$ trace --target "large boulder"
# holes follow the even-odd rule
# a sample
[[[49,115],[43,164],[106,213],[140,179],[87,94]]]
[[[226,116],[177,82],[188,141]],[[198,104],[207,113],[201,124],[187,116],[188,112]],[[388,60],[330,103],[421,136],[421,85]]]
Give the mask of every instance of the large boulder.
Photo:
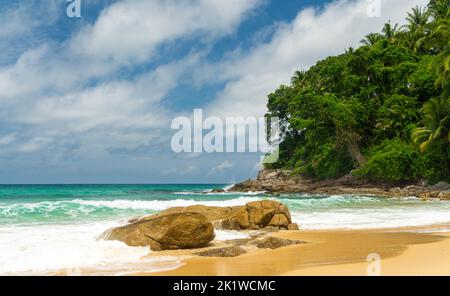
[[[198,213],[190,212],[182,212],[178,213],[169,213],[150,216],[121,227],[113,228],[102,234],[100,238],[107,240],[117,240],[125,243],[130,246],[149,246],[153,250],[187,249],[204,247],[215,237],[213,224],[204,216]]]
[[[277,201],[269,200],[257,201],[248,203],[244,206],[224,207],[211,207],[199,205],[186,207],[178,207],[167,209],[158,215],[164,215],[178,213],[198,213],[206,217],[207,220],[213,223],[216,228],[227,230],[255,230],[267,228],[273,229],[292,230],[298,230],[298,226],[292,222],[291,215],[287,206]],[[141,218],[141,220],[153,219],[154,216]]]
[[[249,219],[250,227],[254,229],[268,227],[281,229],[288,230],[288,225],[293,224],[289,210],[286,206],[279,202],[271,200],[265,200],[261,201],[257,201],[246,204]]]
[[[230,217],[232,208],[230,207],[213,207],[201,205],[193,205],[195,206],[181,207],[174,207],[163,211],[158,215],[163,215],[177,213],[199,213],[206,217],[209,221],[213,221],[225,219]],[[151,219],[155,216],[150,216],[142,219],[147,219],[149,218]]]

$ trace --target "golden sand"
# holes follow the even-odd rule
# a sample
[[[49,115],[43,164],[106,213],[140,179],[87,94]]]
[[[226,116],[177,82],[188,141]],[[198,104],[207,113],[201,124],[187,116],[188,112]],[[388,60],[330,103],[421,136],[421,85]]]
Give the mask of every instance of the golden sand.
[[[404,229],[391,230],[332,231],[306,231],[280,232],[273,235],[284,238],[306,241],[309,243],[270,250],[256,249],[238,257],[230,258],[208,258],[196,256],[188,252],[171,253],[175,255],[190,255],[183,259],[185,264],[174,270],[148,274],[151,275],[200,275],[208,276],[212,275],[239,276],[252,275],[256,276],[301,275],[366,275],[369,266],[368,255],[373,253],[379,255],[381,259],[379,267],[382,275],[450,275],[450,233],[423,233],[408,231]],[[370,271],[375,271],[371,266]]]

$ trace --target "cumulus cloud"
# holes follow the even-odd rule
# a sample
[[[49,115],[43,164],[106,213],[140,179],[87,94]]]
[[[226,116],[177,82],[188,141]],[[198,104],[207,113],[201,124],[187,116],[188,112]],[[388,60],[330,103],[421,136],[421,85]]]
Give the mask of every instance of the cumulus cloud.
[[[180,38],[188,39],[203,33],[208,37],[215,37],[230,34],[240,22],[245,13],[258,4],[261,0],[203,0],[179,1],[162,1],[126,0],[114,4],[104,10],[94,25],[88,27],[77,35],[71,42],[71,46],[79,55],[115,63],[123,64],[143,61],[149,58],[161,44]]]
[[[2,8],[0,12],[0,50],[2,54],[0,56],[0,64],[6,63],[31,46],[35,46],[42,41],[40,34],[43,30],[54,24],[59,17],[58,9],[62,2],[58,0],[49,0],[41,1],[31,0],[29,1],[21,1],[17,4],[12,1],[6,1],[2,4]]]
[[[44,40],[34,47],[25,49],[15,62],[0,67],[0,124],[21,126],[22,145],[19,151],[34,152],[53,142],[73,141],[79,138],[78,134],[83,133],[82,145],[86,145],[86,141],[98,147],[103,146],[107,150],[112,140],[102,141],[105,137],[117,136],[118,140],[125,139],[124,146],[129,144],[123,134],[132,134],[136,143],[146,142],[137,135],[151,139],[150,129],[168,126],[169,111],[160,103],[198,59],[199,53],[193,53],[161,63],[158,58],[162,47],[173,42],[191,40],[207,43],[233,32],[252,9],[260,4],[262,0],[231,0],[227,1],[213,0],[165,1],[123,0],[114,2],[105,8],[93,24],[87,24],[70,38],[62,41]],[[34,20],[32,9],[20,7],[5,13],[11,24],[0,29],[0,36],[17,36],[36,29],[39,24],[32,21],[25,24],[25,20]],[[121,76],[122,72],[132,72],[133,66],[142,67],[136,74]]]
[[[34,1],[23,1],[0,12],[0,148],[1,155],[22,153],[24,158],[32,159],[34,153],[41,159],[59,161],[66,157],[91,163],[92,159],[97,159],[110,169],[129,163],[125,157],[123,163],[107,154],[136,153],[132,156],[152,157],[140,151],[152,151],[156,153],[169,149],[168,121],[177,114],[191,111],[178,109],[174,102],[167,102],[172,91],[184,84],[190,84],[185,90],[201,93],[213,84],[215,96],[205,111],[205,116],[260,116],[265,114],[267,95],[283,83],[288,83],[294,71],[307,68],[323,57],[340,53],[350,46],[357,46],[364,34],[380,30],[385,21],[402,22],[408,9],[426,0],[382,0],[381,18],[369,18],[366,13],[368,2],[364,0],[338,0],[319,8],[304,9],[290,22],[274,24],[251,37],[252,45],[248,48],[232,47],[215,57],[213,62],[208,58],[209,50],[236,30],[265,0],[157,0],[151,1],[141,0],[95,1],[107,5],[93,22],[84,21],[65,39],[52,38],[43,32],[66,12],[60,0]],[[242,162],[228,156],[218,156],[201,167],[202,155],[176,156],[176,169],[167,169],[164,174],[176,176],[208,175],[208,171],[216,173],[228,171]],[[154,169],[160,175],[165,165],[164,160],[159,160],[159,167]],[[200,106],[212,98],[197,98]],[[179,100],[192,98],[188,93]],[[211,170],[210,162],[219,164]],[[49,14],[42,17],[42,10]],[[196,165],[191,165],[194,156]]]
[[[427,1],[423,0],[401,0],[395,1],[381,0],[381,17],[369,17],[367,12],[371,3],[365,0],[350,1],[346,0],[339,0],[327,4],[322,8],[308,8],[299,12],[294,20],[289,23],[279,24],[270,41],[265,43],[256,44],[253,48],[238,54],[221,64],[213,66],[215,72],[222,73],[221,78],[228,82],[208,109],[208,113],[219,116],[263,116],[266,110],[267,95],[273,91],[281,84],[288,84],[293,73],[300,69],[306,69],[325,56],[340,54],[348,47],[357,47],[361,39],[368,33],[381,30],[384,23],[390,20],[394,23],[405,23],[406,11],[417,5],[425,5]]]

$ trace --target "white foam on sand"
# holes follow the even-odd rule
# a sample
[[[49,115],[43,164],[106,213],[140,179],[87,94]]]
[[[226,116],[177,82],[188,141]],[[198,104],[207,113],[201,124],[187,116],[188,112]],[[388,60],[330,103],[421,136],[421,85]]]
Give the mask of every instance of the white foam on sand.
[[[98,235],[110,227],[118,225],[112,222],[76,225],[39,225],[26,227],[12,226],[0,226],[0,274],[41,274],[53,271],[72,275],[76,275],[83,269],[87,268],[96,270],[102,274],[121,274],[138,271],[149,272],[175,268],[182,265],[178,258],[167,256],[145,258],[151,252],[149,248],[143,247],[130,247],[121,242],[97,240]]]
[[[250,234],[245,232],[239,231],[218,230],[217,230],[216,228],[215,232],[215,236],[216,234],[215,240],[222,241],[232,240],[237,239],[242,239],[249,238],[250,236]]]

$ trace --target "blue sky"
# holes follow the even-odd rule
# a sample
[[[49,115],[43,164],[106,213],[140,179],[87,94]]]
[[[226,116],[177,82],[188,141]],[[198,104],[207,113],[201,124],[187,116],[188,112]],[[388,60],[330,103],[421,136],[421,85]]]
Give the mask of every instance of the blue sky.
[[[174,131],[170,129],[171,120],[178,116],[190,116],[194,108],[202,108],[206,116],[250,116],[259,117],[264,115],[267,95],[279,85],[288,83],[293,71],[307,68],[326,56],[340,53],[350,46],[356,47],[365,34],[379,30],[387,20],[403,23],[406,11],[425,0],[355,0],[351,1],[263,0],[148,0],[81,0],[81,18],[69,18],[66,14],[67,2],[62,0],[34,0],[12,1],[0,0],[0,139],[0,183],[229,183],[255,176],[261,154],[254,153],[175,154],[169,145]],[[380,15],[374,18],[366,11],[379,3]]]

